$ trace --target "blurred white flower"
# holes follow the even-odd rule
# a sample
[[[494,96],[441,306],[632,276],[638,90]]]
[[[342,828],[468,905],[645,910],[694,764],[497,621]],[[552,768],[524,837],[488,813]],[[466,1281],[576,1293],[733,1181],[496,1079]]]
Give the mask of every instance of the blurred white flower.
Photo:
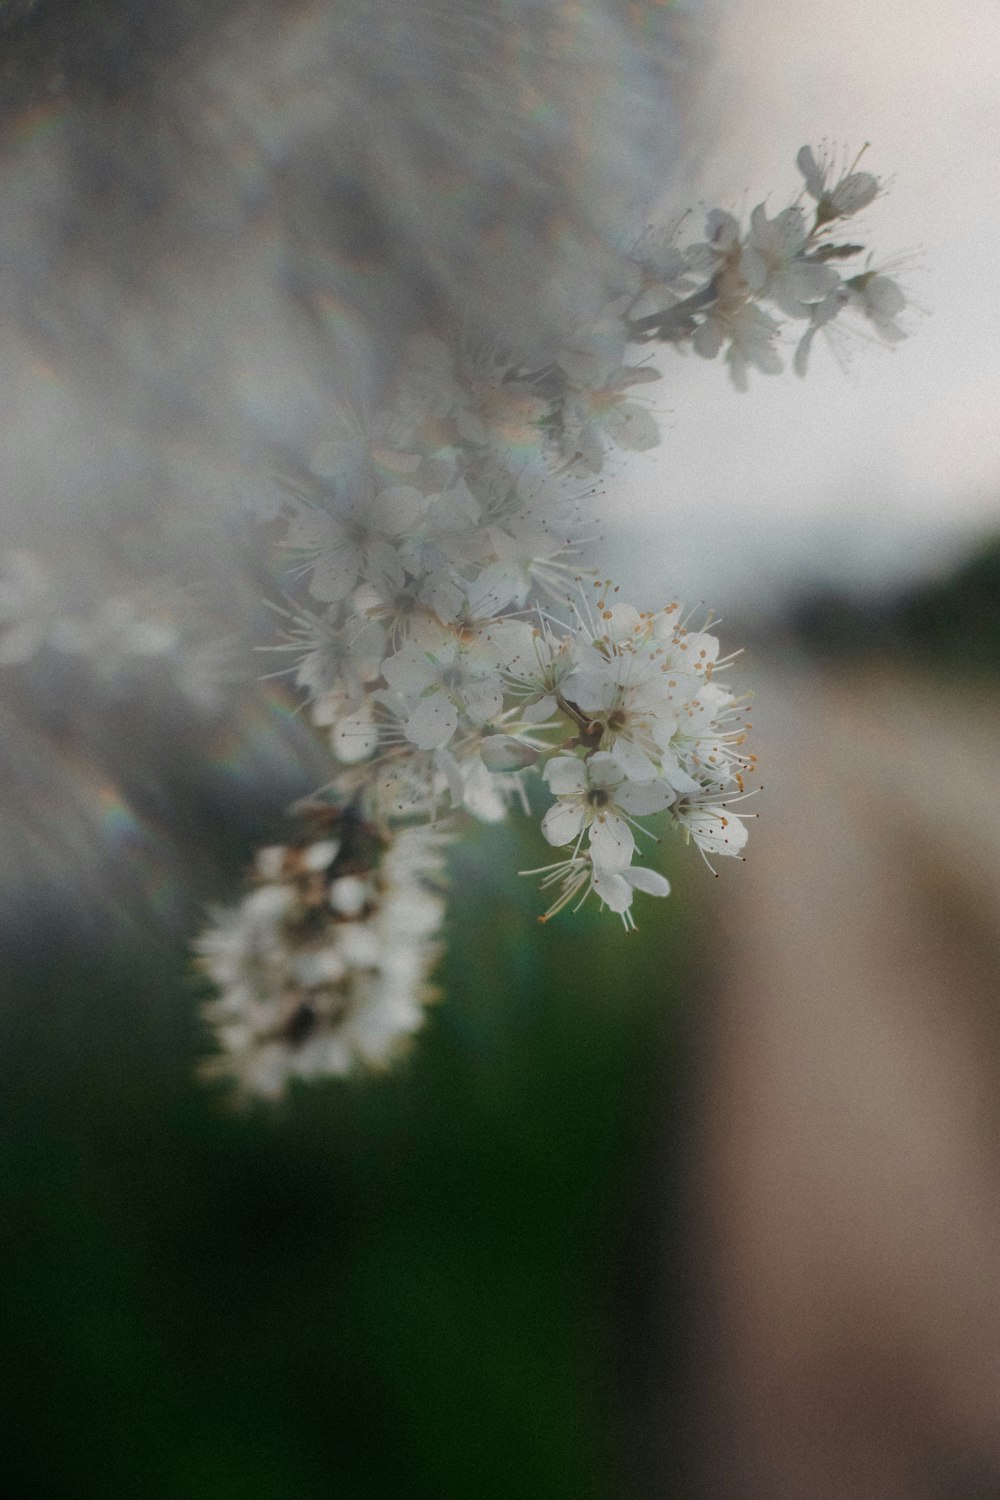
[[[813,304],[820,302],[838,285],[840,278],[836,270],[828,264],[805,258],[808,236],[804,215],[798,208],[788,208],[769,221],[763,203],[753,210],[750,229],[741,253],[740,264],[741,272],[752,294],[771,301],[790,317],[807,317]]]
[[[409,706],[404,725],[404,734],[420,750],[434,749],[447,744],[458,728],[461,715],[477,727],[498,716],[503,706],[502,681],[494,663],[462,645],[455,637],[446,637],[430,651],[407,645],[383,662],[383,674],[390,686]]]
[[[782,362],[774,346],[781,325],[747,297],[743,297],[717,301],[709,310],[695,332],[692,341],[695,352],[705,359],[715,358],[726,344],[725,356],[734,386],[743,393],[747,390],[747,373],[751,367],[763,374],[772,375],[781,373]]]
[[[196,944],[201,966],[220,993],[202,1008],[218,1050],[201,1065],[204,1076],[234,1083],[239,1098],[279,1099],[293,1080],[344,1075],[358,1067],[386,1067],[421,1025],[433,994],[426,980],[437,950],[434,938],[444,909],[435,887],[441,875],[443,836],[424,829],[402,830],[387,846],[373,829],[331,812],[325,816],[339,835],[294,847],[268,849],[262,871],[267,881],[230,911],[218,913]]]
[[[820,226],[840,218],[846,218],[862,210],[873,202],[879,191],[879,180],[871,173],[854,171],[857,161],[866,148],[859,152],[854,164],[832,182],[836,169],[831,159],[824,155],[818,161],[811,147],[807,145],[801,148],[796,159],[805,180],[807,192],[817,201],[816,224]]]

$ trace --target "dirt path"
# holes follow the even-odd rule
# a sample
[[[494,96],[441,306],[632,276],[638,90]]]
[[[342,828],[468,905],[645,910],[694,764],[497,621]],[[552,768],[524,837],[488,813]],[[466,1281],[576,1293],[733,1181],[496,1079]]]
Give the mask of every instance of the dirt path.
[[[712,1385],[701,1392],[705,1495],[713,1500],[883,1500],[1000,1495],[1000,797],[997,785],[1000,700],[912,683],[900,689],[885,673],[823,682],[785,672],[761,685],[756,723],[767,787],[744,879],[726,879],[720,909],[725,975],[706,1082],[698,1182],[696,1253],[703,1277],[697,1327]]]

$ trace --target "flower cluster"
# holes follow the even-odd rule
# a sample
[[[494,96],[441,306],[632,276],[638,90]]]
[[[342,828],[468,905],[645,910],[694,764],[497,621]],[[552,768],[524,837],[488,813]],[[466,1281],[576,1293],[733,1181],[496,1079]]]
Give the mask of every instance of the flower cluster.
[[[803,372],[813,337],[848,307],[861,312],[888,343],[898,338],[902,295],[891,280],[869,269],[844,279],[842,270],[864,247],[836,240],[836,229],[877,197],[878,180],[854,167],[841,173],[803,147],[801,199],[772,218],[760,204],[745,231],[727,211],[710,212],[704,239],[681,248],[672,236],[643,240],[615,266],[601,314],[567,328],[564,345],[545,365],[527,369],[470,336],[423,333],[410,343],[387,409],[352,417],[280,496],[277,507],[290,579],[282,651],[315,725],[328,737],[333,764],[324,795],[331,831],[262,856],[256,889],[201,939],[202,961],[223,995],[206,1010],[224,1049],[218,1064],[252,1092],[274,1095],[289,1077],[344,1072],[355,1062],[382,1061],[419,1022],[440,902],[426,888],[441,859],[434,830],[461,811],[486,820],[502,819],[512,801],[531,813],[530,776],[549,793],[540,833],[561,858],[534,871],[554,896],[542,921],[592,896],[631,927],[635,893],[664,897],[670,886],[641,856],[650,818],[677,829],[707,859],[742,856],[746,815],[732,809],[751,789],[745,702],[717,680],[728,663],[712,630],[673,603],[647,613],[619,600],[617,590],[582,567],[593,482],[613,452],[650,449],[660,440],[655,417],[635,389],[660,375],[651,365],[629,362],[628,347],[657,340],[711,358],[722,352],[736,386],[745,389],[748,369],[778,371],[779,315],[804,325],[795,362]],[[358,829],[371,852],[359,863]]]
[[[689,341],[697,354],[711,360],[722,351],[737,389],[746,390],[748,370],[775,375],[783,368],[777,345],[783,328],[779,315],[807,324],[797,343],[793,367],[804,376],[814,335],[846,311],[858,314],[869,332],[889,346],[906,337],[898,320],[906,298],[896,282],[865,259],[861,270],[855,268],[866,247],[837,237],[842,225],[871,204],[881,191],[877,177],[852,165],[839,172],[831,158],[804,145],[796,160],[805,183],[797,201],[770,217],[763,202],[754,207],[746,230],[731,213],[715,209],[707,215],[705,240],[681,250],[671,244],[640,255],[645,283],[640,298],[628,314],[629,333],[637,341],[664,340],[680,346]]]
[[[538,871],[560,890],[546,917],[554,915],[577,895],[580,903],[592,892],[630,926],[633,892],[668,895],[669,885],[656,871],[632,865],[637,849],[635,833],[650,835],[641,818],[662,813],[706,855],[739,857],[747,839],[743,815],[731,812],[732,801],[742,799],[756,760],[746,747],[745,703],[712,680],[720,662],[718,638],[707,629],[690,630],[677,603],[647,614],[600,597],[594,611],[576,608],[575,628],[550,639],[540,658],[549,657],[554,644],[563,668],[545,707],[551,710],[544,730],[555,735],[557,750],[547,761],[542,774],[555,800],[542,819],[542,833],[551,845],[571,848],[566,860]],[[529,696],[536,683],[526,680]],[[596,585],[606,595],[609,583]]]
[[[443,911],[437,888],[442,862],[443,835],[423,828],[402,831],[392,840],[352,814],[315,804],[302,811],[303,832],[294,845],[267,847],[258,853],[254,888],[235,909],[221,913],[197,944],[200,964],[220,993],[203,1008],[220,1050],[202,1066],[204,1075],[234,1081],[242,1095],[279,1099],[290,1079],[345,1074],[360,1066],[375,1068],[387,1065],[421,1024],[426,1004],[434,997],[426,978],[437,952],[433,939]]]

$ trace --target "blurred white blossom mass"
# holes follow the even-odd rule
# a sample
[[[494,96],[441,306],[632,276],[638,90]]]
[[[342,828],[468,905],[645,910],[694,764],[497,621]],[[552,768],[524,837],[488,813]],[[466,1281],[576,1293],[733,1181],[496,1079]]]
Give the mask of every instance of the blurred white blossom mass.
[[[647,206],[683,180],[683,115],[707,38],[694,6],[609,3],[569,8],[462,0],[254,5],[176,1],[153,12],[123,0],[83,8],[58,0],[9,3],[0,8],[4,58],[0,79],[0,283],[3,330],[0,666],[3,676],[4,885],[17,885],[23,910],[104,906],[123,828],[130,859],[141,844],[153,868],[146,883],[185,906],[180,869],[202,841],[192,823],[190,784],[209,781],[221,799],[254,796],[273,809],[318,783],[314,747],[258,684],[262,663],[251,647],[276,635],[265,601],[279,605],[285,582],[265,522],[277,510],[275,476],[308,475],[391,391],[403,343],[418,327],[436,323],[538,366],[605,302],[609,271]],[[146,899],[131,880],[113,886],[111,908]]]

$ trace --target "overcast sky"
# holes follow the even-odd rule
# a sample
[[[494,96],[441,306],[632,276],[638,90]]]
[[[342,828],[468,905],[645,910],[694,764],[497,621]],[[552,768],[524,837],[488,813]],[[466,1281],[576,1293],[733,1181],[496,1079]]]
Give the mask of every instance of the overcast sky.
[[[709,596],[725,608],[804,570],[875,582],[955,555],[977,531],[1000,525],[1000,292],[996,268],[1000,246],[1000,2],[991,0],[838,0],[833,6],[803,5],[800,0],[728,0],[710,97],[719,137],[702,178],[707,200],[744,214],[765,196],[773,214],[800,184],[793,160],[800,144],[825,140],[856,148],[871,141],[863,166],[890,180],[888,191],[862,218],[879,260],[904,255],[898,278],[921,311],[908,316],[913,337],[894,352],[857,341],[846,374],[818,339],[808,377],[754,378],[748,397],[732,392],[720,365],[673,357],[661,360],[664,443],[654,456],[631,466],[613,496],[633,540],[628,571],[645,594],[662,567],[666,587]]]

